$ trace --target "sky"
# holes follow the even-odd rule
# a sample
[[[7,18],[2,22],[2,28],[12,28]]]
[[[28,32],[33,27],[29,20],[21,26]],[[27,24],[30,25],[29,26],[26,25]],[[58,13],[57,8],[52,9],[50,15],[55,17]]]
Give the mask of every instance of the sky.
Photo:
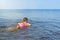
[[[0,0],[0,9],[60,9],[60,0]]]

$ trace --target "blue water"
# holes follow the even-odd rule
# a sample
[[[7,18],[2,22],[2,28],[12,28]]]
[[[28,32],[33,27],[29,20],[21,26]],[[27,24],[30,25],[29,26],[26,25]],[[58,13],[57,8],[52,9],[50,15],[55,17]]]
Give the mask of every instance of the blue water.
[[[0,30],[3,29],[7,28],[8,27],[16,26],[18,22],[22,21],[23,17],[28,17],[29,18],[29,22],[33,25],[32,26],[28,28],[25,32],[22,30],[21,30],[14,32],[0,32],[0,40],[60,40],[60,10],[58,9],[39,9],[41,10],[37,9],[2,9],[4,10],[0,10]],[[20,15],[19,16],[19,14],[20,14]]]

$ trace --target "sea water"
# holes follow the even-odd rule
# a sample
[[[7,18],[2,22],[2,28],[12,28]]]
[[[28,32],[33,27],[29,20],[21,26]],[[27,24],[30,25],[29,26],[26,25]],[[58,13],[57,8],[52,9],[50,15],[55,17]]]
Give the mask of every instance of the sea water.
[[[0,12],[0,30],[2,30],[3,28],[3,30],[8,27],[12,27],[17,25],[17,23],[22,21],[23,17],[27,17],[29,20],[29,22],[33,25],[31,27],[27,28],[27,30],[26,31],[22,30],[21,30],[14,32],[0,32],[0,40],[60,40],[60,9],[1,9]]]

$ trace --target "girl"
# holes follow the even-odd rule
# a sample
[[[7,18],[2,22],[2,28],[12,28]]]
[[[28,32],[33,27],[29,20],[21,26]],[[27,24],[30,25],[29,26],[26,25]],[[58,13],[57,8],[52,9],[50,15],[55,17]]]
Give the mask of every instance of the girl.
[[[21,29],[26,30],[28,26],[29,27],[32,25],[28,22],[28,18],[24,17],[22,22],[17,24],[17,27],[9,27],[3,30],[0,30],[0,31],[5,32],[11,32],[16,31]]]
[[[21,29],[26,30],[27,26],[28,27],[32,25],[28,22],[28,18],[24,17],[22,22],[20,23],[18,23],[17,28],[17,29]]]

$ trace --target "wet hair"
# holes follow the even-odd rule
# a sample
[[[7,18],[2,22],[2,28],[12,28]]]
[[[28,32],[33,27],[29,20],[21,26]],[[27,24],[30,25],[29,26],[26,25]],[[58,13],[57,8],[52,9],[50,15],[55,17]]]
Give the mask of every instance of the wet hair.
[[[26,18],[25,16],[23,19],[24,23],[26,21],[27,23],[28,20],[27,16]]]

